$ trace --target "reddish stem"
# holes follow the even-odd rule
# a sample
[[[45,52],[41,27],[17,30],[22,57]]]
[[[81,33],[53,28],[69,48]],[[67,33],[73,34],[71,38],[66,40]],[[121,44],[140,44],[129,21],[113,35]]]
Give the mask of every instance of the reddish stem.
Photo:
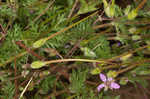
[[[16,44],[23,48],[29,53],[36,57],[40,60],[44,59],[44,58],[40,56],[32,50],[29,48],[27,48],[24,44],[23,45],[21,41],[16,41]]]
[[[17,86],[18,83],[16,78],[15,80],[15,94],[14,99],[19,99],[17,98],[18,96],[18,84]],[[16,62],[16,58],[14,61],[15,72],[14,70],[15,77],[17,77],[17,69]]]

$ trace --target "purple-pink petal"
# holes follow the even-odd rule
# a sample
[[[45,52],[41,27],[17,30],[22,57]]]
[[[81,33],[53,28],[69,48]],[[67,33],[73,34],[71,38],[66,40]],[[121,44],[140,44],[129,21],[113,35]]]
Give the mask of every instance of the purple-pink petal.
[[[104,87],[106,86],[104,84],[100,84],[97,88],[98,92]]]
[[[113,81],[113,78],[108,78],[108,81]]]
[[[112,89],[119,89],[120,87],[120,85],[114,82],[111,82],[110,87]]]
[[[106,76],[104,74],[100,73],[100,79],[104,82],[108,81],[107,80]]]

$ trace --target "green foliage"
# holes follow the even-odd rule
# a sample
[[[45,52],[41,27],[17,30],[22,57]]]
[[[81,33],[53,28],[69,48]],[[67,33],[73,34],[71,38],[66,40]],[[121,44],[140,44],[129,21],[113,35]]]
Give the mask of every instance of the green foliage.
[[[132,69],[132,73],[135,73],[137,75],[149,75],[150,73],[149,66],[150,64],[146,64],[141,66],[140,66],[133,70]]]
[[[46,77],[41,83],[40,85],[42,85],[38,87],[41,89],[42,93],[46,93],[45,94],[55,86],[53,86],[54,84],[56,79],[57,78],[53,75]]]
[[[5,84],[1,90],[1,93],[0,98],[7,99],[12,99],[13,96],[15,91],[14,88],[14,84],[10,83],[12,82],[7,82],[6,85]]]
[[[150,32],[149,28],[150,14],[149,8],[150,2],[149,0],[147,0],[142,9],[136,10],[140,3],[141,2],[131,2],[123,8],[121,3],[116,4],[117,0],[113,0],[109,4],[108,0],[79,0],[75,6],[76,0],[57,0],[49,7],[53,0],[8,0],[6,1],[0,1],[0,24],[2,28],[0,28],[0,64],[1,68],[0,75],[1,73],[0,82],[1,80],[0,98],[9,99],[13,99],[15,95],[14,78],[18,80],[19,89],[23,89],[33,72],[37,72],[37,75],[34,75],[32,82],[24,94],[24,99],[28,95],[33,99],[41,99],[50,98],[54,99],[58,98],[63,99],[111,99],[119,99],[121,95],[116,96],[115,92],[109,91],[102,92],[103,90],[97,93],[96,88],[99,81],[97,78],[99,73],[108,73],[109,76],[114,77],[120,80],[120,84],[129,87],[125,78],[131,83],[136,84],[136,81],[146,88],[148,85],[147,80],[141,76],[147,77],[150,75],[149,64],[150,47],[141,48],[144,46],[148,46],[149,42]],[[71,58],[103,60],[107,62],[98,64],[96,63],[70,62],[56,63],[46,67],[42,61],[50,61],[54,59],[64,59],[67,58]],[[17,78],[13,72],[23,76],[21,78]],[[16,41],[22,42],[23,47],[16,43]],[[46,53],[45,49],[55,49]],[[42,60],[37,60],[37,55],[42,57]],[[25,75],[23,71],[28,71],[30,74]],[[3,33],[2,29],[3,27],[7,33]],[[19,96],[22,90],[18,90]],[[17,67],[17,72],[13,69]],[[45,69],[48,73],[44,74]],[[93,15],[98,10],[97,14]],[[6,84],[2,82],[7,81]],[[68,16],[72,13],[71,17]],[[129,0],[125,0],[127,3]],[[125,56],[124,53],[128,53]],[[46,39],[50,37],[53,38]]]
[[[87,3],[86,0],[80,0],[81,4],[81,7],[78,13],[79,14],[87,13],[88,12],[96,10],[96,5],[97,3],[96,4],[97,1],[98,0],[93,0],[96,1],[96,2],[90,1]]]
[[[145,89],[148,85],[148,83],[145,79],[136,77],[129,77],[129,81],[135,85],[136,87],[136,82],[137,82],[143,86]]]
[[[84,83],[84,82],[86,79],[87,74],[87,70],[83,71],[79,70],[77,71],[73,71],[71,77],[71,86],[70,84],[71,88],[71,90],[74,94],[75,93],[79,94],[84,93],[85,88]],[[83,76],[80,76],[81,75]]]
[[[102,98],[102,94],[98,95],[100,96],[95,96],[93,91],[89,89],[90,88],[85,86],[85,81],[87,77],[88,71],[89,70],[83,70],[84,68],[80,69],[76,71],[73,71],[71,77],[71,83],[70,88],[71,92],[75,94],[76,95],[76,99],[101,99]]]
[[[9,9],[7,5],[2,5],[0,9],[0,13],[1,13],[0,17],[4,17],[2,18],[7,17],[9,17],[10,18],[14,16],[16,16],[16,14],[13,10],[13,9],[10,8]]]
[[[111,55],[111,50],[109,46],[109,42],[107,40],[105,36],[100,36],[95,40],[93,40],[88,43],[90,44],[85,45],[92,49],[93,47],[94,49],[93,50],[96,54],[98,58],[109,58],[113,55]]]
[[[15,24],[13,28],[13,30],[11,30],[7,31],[7,34],[5,42],[3,42],[3,44],[1,44],[0,54],[1,52],[0,57],[0,62],[2,62],[2,63],[7,60],[9,59],[7,58],[9,58],[16,55],[17,54],[18,54],[23,51],[23,50],[19,48],[19,46],[14,43],[17,41],[22,40],[22,38],[23,34],[22,36],[22,30],[20,26],[16,24]],[[26,57],[28,56],[25,56],[21,58],[19,62],[20,64],[20,62],[24,62],[28,59]]]

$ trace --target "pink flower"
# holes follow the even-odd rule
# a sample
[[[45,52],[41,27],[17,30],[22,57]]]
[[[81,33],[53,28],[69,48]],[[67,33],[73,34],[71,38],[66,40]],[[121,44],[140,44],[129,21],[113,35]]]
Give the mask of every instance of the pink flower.
[[[115,83],[113,78],[106,78],[106,76],[104,74],[100,73],[100,75],[99,75],[101,80],[104,82],[98,86],[97,89],[99,91],[103,88],[105,89],[103,90],[108,90],[109,87],[111,90],[115,89],[119,89],[120,87],[120,85],[116,83]]]

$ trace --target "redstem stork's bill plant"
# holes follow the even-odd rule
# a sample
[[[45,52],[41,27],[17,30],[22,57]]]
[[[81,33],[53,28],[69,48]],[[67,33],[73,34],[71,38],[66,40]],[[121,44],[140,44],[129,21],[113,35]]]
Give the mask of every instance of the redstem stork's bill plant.
[[[139,96],[146,99],[149,95],[149,89],[150,61],[150,9],[149,11],[150,4],[150,0],[0,0],[0,87],[0,99],[16,99],[20,98],[27,99],[72,99],[124,99],[125,96],[129,97],[130,91]],[[136,95],[130,97],[137,99]],[[139,95],[137,89],[141,91]]]

